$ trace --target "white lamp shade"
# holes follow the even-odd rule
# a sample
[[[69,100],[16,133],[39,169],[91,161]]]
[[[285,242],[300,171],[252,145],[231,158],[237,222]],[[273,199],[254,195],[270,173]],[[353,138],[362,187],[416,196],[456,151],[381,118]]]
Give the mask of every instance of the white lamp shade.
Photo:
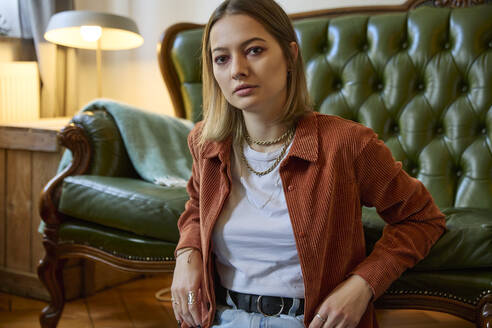
[[[119,50],[135,48],[143,44],[143,39],[140,35],[136,24],[133,20],[127,17],[112,14],[89,11],[79,11],[74,10],[57,13],[51,17],[44,38],[50,42],[70,47],[89,49],[97,49],[98,45],[98,41],[89,41],[83,38],[81,31],[81,26],[99,26],[101,29],[100,44],[101,50]]]

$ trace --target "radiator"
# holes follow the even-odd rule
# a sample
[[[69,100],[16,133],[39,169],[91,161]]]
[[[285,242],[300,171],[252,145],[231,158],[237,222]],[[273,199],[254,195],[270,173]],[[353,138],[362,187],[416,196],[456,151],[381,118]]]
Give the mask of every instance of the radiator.
[[[25,121],[31,121],[39,119],[40,105],[40,86],[38,68],[36,62],[0,62],[0,123],[7,123]]]

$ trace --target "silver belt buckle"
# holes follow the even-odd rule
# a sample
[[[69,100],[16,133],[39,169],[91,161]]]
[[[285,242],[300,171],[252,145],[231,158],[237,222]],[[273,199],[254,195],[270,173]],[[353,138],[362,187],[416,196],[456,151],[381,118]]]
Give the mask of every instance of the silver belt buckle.
[[[264,295],[259,295],[257,301],[257,308],[258,312],[265,316],[269,317],[270,316],[279,316],[282,312],[284,309],[285,304],[284,302],[284,298],[282,297],[280,297],[282,301],[282,303],[281,308],[279,312],[275,314],[267,314],[262,311],[261,306],[261,300],[263,296]]]

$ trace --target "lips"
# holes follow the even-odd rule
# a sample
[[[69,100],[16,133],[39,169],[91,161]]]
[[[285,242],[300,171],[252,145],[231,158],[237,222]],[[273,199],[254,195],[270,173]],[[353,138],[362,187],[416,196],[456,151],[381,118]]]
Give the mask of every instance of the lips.
[[[258,86],[247,84],[242,84],[235,88],[233,93],[244,93],[257,87]]]

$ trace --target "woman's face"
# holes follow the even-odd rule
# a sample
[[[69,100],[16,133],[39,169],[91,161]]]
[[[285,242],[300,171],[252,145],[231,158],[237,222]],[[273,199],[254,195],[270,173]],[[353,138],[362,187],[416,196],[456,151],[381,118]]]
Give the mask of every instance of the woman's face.
[[[280,46],[273,36],[269,34],[261,24],[249,16],[241,14],[224,16],[215,23],[210,32],[210,42],[213,70],[214,76],[224,96],[231,105],[246,112],[259,113],[266,118],[276,118],[283,110],[286,98],[287,62]],[[297,45],[293,42],[293,46],[297,52]]]

